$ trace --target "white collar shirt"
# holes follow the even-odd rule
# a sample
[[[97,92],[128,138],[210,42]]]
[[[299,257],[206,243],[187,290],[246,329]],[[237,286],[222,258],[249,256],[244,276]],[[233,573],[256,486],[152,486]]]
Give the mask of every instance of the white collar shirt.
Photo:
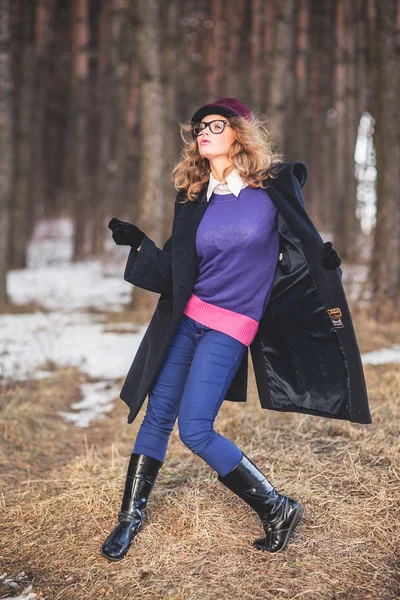
[[[207,202],[209,201],[211,196],[214,191],[218,194],[228,194],[233,193],[237,197],[242,189],[247,186],[240,176],[238,171],[235,167],[229,174],[226,178],[226,183],[220,182],[215,178],[211,172],[207,192]]]

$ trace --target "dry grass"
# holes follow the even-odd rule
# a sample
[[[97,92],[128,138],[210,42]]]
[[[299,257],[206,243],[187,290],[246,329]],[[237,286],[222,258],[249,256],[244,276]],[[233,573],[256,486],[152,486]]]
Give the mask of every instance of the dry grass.
[[[286,552],[274,555],[255,550],[250,543],[263,532],[256,513],[217,481],[215,472],[182,444],[176,427],[171,437],[167,457],[150,500],[146,525],[135,539],[125,560],[111,564],[99,554],[100,545],[116,522],[128,459],[146,406],[131,426],[126,424],[127,410],[120,400],[113,411],[85,431],[57,418],[57,411],[74,401],[78,385],[87,379],[74,369],[60,369],[55,378],[8,387],[0,415],[4,441],[0,456],[3,478],[1,513],[1,567],[12,575],[23,569],[36,590],[50,600],[138,599],[143,600],[276,600],[280,599],[325,600],[395,600],[400,593],[398,552],[400,483],[399,364],[365,367],[374,424],[363,426],[346,422],[261,410],[251,368],[248,404],[224,403],[217,418],[216,429],[233,441],[256,462],[280,490],[305,503],[305,516]],[[356,327],[362,351],[390,345],[400,339],[400,327],[383,327],[363,318]]]

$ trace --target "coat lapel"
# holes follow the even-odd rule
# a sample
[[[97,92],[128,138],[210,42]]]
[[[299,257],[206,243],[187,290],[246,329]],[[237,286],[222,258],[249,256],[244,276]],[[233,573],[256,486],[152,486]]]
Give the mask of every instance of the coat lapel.
[[[172,241],[172,252],[176,254],[187,251],[195,246],[195,239],[198,226],[207,208],[208,204],[206,197],[206,187],[205,187],[195,202],[187,201],[180,209],[176,221],[176,229]]]
[[[200,222],[208,206],[206,195],[207,187],[206,185],[199,195],[197,201],[193,202],[189,201],[182,205],[177,216],[175,226],[171,249],[172,257],[172,267],[175,293],[174,296],[174,304],[177,311],[182,312],[191,294],[196,281],[198,262],[196,248],[196,233]]]
[[[193,237],[193,241],[195,241],[195,237],[198,226],[208,206],[207,197],[206,199],[207,186],[205,186],[196,201],[191,203],[190,209],[188,213],[188,224],[194,233]]]

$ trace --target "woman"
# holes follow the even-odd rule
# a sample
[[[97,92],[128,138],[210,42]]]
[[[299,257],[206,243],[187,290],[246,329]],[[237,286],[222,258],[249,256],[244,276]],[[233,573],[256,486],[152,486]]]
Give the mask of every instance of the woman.
[[[141,530],[149,496],[165,457],[169,438],[177,417],[181,441],[218,472],[218,480],[252,507],[260,517],[266,536],[254,541],[255,548],[275,553],[285,549],[304,511],[302,503],[279,493],[251,460],[234,443],[213,430],[213,425],[223,400],[246,401],[248,353],[250,347],[261,407],[371,423],[361,362],[350,315],[340,279],[340,260],[329,241],[324,244],[306,212],[300,190],[307,177],[304,163],[281,163],[273,152],[264,122],[253,114],[245,104],[231,97],[201,107],[181,130],[192,132],[182,160],[172,172],[177,193],[172,234],[161,251],[137,226],[112,218],[109,224],[115,243],[132,246],[123,277],[131,283],[160,294],[159,302],[121,390],[121,397],[130,408],[128,423],[133,421],[148,394],[147,410],[137,436],[129,464],[118,524],[103,543],[102,552],[110,561],[123,559],[135,535]]]

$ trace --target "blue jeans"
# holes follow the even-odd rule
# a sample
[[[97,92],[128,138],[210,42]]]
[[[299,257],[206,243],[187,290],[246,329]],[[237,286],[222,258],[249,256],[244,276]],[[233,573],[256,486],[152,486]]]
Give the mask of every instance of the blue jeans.
[[[215,431],[213,427],[216,416],[245,353],[247,346],[227,334],[212,329],[183,314],[161,367],[155,383],[151,389],[146,413],[137,435],[133,451],[164,461],[170,435],[177,417],[180,439],[193,453],[198,455],[223,477],[241,460],[242,452],[236,445]]]

